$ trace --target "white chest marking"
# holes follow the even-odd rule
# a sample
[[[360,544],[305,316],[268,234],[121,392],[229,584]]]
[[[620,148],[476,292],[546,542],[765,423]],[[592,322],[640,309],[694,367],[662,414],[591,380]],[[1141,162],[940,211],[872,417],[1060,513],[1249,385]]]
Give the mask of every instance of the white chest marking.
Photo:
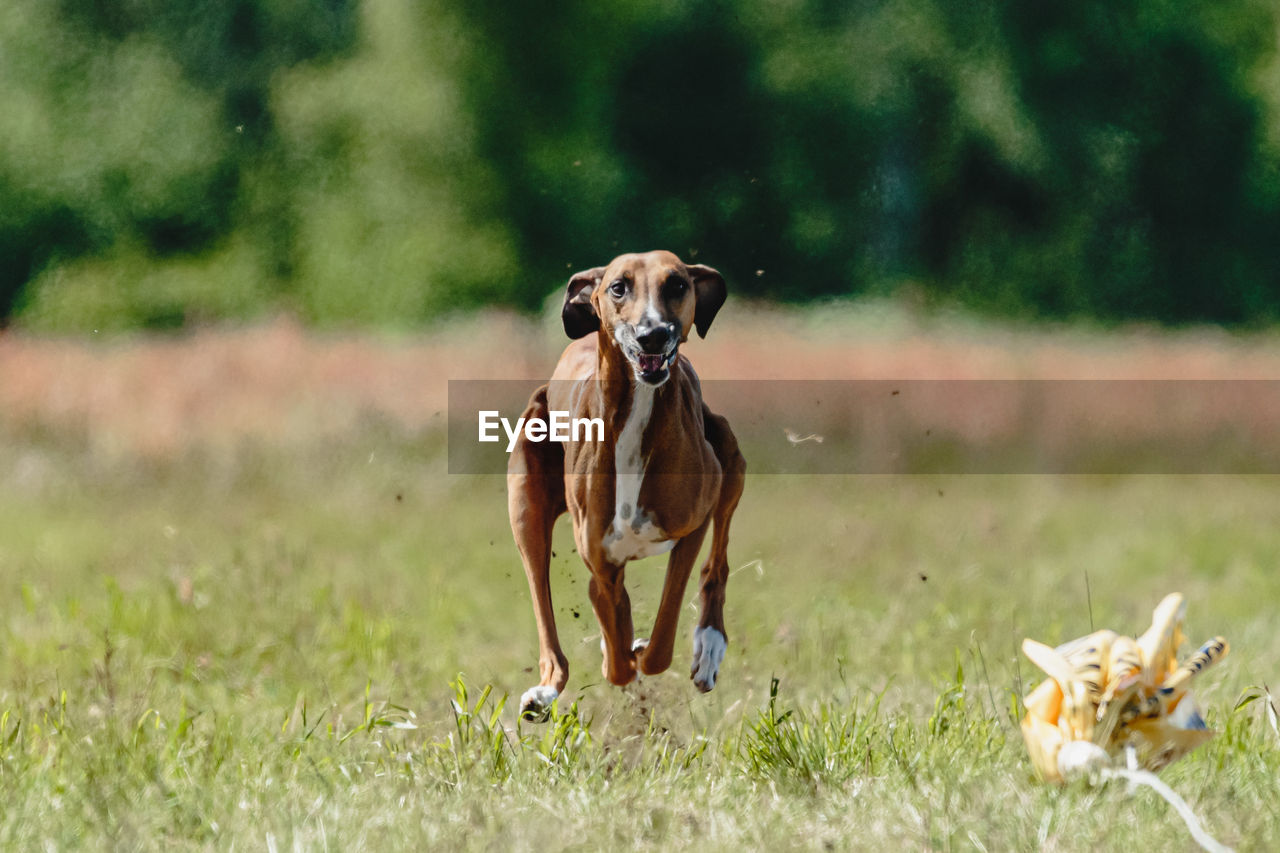
[[[642,440],[652,412],[655,388],[643,383],[635,383],[632,407],[615,446],[615,503],[613,520],[605,536],[605,552],[611,560],[619,563],[670,551],[674,546],[674,540],[667,540],[664,532],[657,528],[638,504],[644,474],[644,460],[642,454]]]

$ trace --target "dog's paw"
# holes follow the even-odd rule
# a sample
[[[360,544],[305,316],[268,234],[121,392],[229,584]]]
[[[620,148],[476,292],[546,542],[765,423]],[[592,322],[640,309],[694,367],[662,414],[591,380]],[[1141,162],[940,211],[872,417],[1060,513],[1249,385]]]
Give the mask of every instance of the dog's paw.
[[[691,678],[700,691],[708,692],[714,688],[720,665],[723,660],[727,646],[727,640],[719,630],[709,626],[696,628],[694,635],[693,659],[691,669]]]
[[[649,638],[634,638],[631,649],[634,654],[638,654],[648,647],[649,643]],[[600,650],[602,655],[607,655],[607,648],[605,640],[603,636],[600,637]]]
[[[633,657],[635,661],[635,671],[637,680],[643,680],[645,674],[641,666],[641,662],[645,651],[649,645],[649,638],[634,638],[631,649]]]
[[[520,715],[522,719],[533,722],[544,722],[549,718],[553,702],[557,699],[559,692],[554,688],[547,685],[540,685],[529,689],[522,695],[520,705]]]

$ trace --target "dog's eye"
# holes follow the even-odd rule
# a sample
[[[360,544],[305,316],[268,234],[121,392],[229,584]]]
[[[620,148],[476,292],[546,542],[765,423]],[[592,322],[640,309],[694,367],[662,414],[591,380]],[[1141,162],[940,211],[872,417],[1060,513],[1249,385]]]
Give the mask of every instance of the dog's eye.
[[[620,299],[626,295],[627,287],[626,281],[622,279],[618,279],[611,283],[608,289],[613,297]]]
[[[680,297],[688,288],[688,283],[682,278],[674,276],[665,282],[664,289],[669,297]]]

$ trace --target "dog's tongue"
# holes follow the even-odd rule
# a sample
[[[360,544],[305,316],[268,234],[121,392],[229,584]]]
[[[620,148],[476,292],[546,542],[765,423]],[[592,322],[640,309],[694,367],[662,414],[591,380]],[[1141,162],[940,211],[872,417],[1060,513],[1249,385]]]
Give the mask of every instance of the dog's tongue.
[[[665,360],[663,355],[659,354],[654,355],[641,353],[638,357],[638,363],[641,370],[646,373],[655,373],[662,369]]]

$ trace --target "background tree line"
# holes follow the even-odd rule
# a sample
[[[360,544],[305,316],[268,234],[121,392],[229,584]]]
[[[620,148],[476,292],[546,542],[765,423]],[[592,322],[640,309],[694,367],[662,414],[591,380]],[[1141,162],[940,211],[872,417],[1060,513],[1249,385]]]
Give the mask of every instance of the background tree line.
[[[738,293],[788,300],[892,291],[906,283],[927,296],[1017,315],[1257,324],[1280,320],[1280,67],[1276,8],[1270,0],[1092,0],[1050,4],[1003,0],[742,0],[700,3],[630,0],[602,3],[476,0],[17,0],[0,8],[0,314],[45,329],[167,327],[288,309],[317,324],[414,324],[449,309],[496,303],[534,309],[569,272],[634,248],[668,247],[720,267]]]

